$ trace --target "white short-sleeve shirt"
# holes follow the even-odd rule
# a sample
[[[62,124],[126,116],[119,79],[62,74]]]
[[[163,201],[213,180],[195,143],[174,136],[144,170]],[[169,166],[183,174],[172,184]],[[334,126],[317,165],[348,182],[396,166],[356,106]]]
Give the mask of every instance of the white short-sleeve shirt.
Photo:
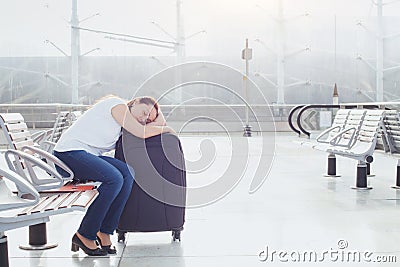
[[[113,117],[111,112],[112,108],[120,104],[126,104],[125,100],[115,97],[108,98],[97,103],[83,114],[81,117],[64,132],[54,148],[55,151],[60,152],[80,150],[84,150],[95,155],[100,155],[115,148],[115,145],[121,133],[121,127]]]

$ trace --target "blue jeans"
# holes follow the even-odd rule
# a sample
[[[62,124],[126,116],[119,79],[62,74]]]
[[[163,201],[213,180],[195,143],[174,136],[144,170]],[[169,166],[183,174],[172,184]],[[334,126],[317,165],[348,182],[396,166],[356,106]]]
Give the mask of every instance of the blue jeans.
[[[91,240],[96,240],[96,235],[98,231],[108,234],[112,234],[117,227],[121,215],[132,189],[134,177],[134,173],[133,169],[123,162],[117,159],[110,157],[94,155],[82,150],[74,151],[60,152],[54,151],[54,155],[66,164],[74,173],[74,179],[81,180],[92,180],[102,182],[98,189],[99,194],[88,209],[79,227],[78,232],[83,236]],[[62,176],[63,172],[59,171]]]

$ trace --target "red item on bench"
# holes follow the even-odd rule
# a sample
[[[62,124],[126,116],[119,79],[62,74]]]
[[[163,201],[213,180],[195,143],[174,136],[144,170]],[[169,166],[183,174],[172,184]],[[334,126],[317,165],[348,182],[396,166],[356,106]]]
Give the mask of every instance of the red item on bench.
[[[50,190],[47,190],[39,193],[53,193],[72,192],[76,192],[92,190],[97,188],[97,186],[93,184],[79,183],[73,182],[69,182],[62,186],[62,187]]]
[[[65,185],[57,189],[51,190],[51,192],[68,192],[83,191],[92,190],[96,188],[94,185],[84,185],[74,184],[76,185],[71,184],[69,185]]]

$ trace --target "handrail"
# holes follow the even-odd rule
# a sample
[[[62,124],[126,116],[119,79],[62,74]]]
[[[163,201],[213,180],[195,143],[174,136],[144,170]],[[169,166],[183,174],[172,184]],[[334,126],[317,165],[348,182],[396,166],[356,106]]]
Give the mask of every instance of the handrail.
[[[339,105],[325,104],[321,104],[315,105],[317,104],[313,104],[311,105],[307,105],[302,107],[297,116],[297,117],[296,121],[300,131],[305,134],[309,139],[311,134],[306,130],[304,128],[301,124],[301,117],[304,112],[309,109],[314,108],[338,108],[342,107]],[[300,136],[300,133],[299,134]]]
[[[301,121],[301,117],[304,112],[309,109],[322,108],[345,108],[343,109],[358,108],[360,105],[364,108],[371,108],[378,109],[384,107],[378,103],[361,103],[357,104],[353,103],[348,103],[350,104],[319,104],[301,105],[297,106],[292,109],[294,112],[296,108],[297,109],[301,108],[297,115],[296,121],[299,129],[299,131],[296,129],[291,128],[294,131],[300,136],[302,132],[304,134],[309,138],[310,138],[310,132],[308,131],[302,126]],[[290,126],[291,124],[291,116],[289,114],[288,122]],[[383,108],[387,109],[389,108],[385,107]]]
[[[289,127],[300,136],[301,134],[300,130],[296,129],[292,122],[292,118],[295,112],[299,109],[305,106],[306,105],[299,105],[294,107],[290,110],[288,118],[288,121]]]

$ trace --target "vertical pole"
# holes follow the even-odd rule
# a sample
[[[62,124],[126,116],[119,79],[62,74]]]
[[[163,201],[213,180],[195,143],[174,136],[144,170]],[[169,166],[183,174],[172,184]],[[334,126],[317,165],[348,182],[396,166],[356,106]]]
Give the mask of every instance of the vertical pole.
[[[328,177],[339,177],[341,176],[336,173],[336,158],[335,154],[331,154],[331,152],[328,156],[327,165],[327,174],[323,176]]]
[[[383,1],[381,0],[377,0],[377,42],[376,49],[377,57],[376,55],[377,60],[376,65],[376,101],[378,102],[382,102],[383,100],[383,89],[384,91],[383,84],[383,50],[384,52],[383,43]]]
[[[183,14],[182,10],[183,0],[177,0],[177,19],[176,17],[177,23],[177,35],[176,39],[178,44],[177,51],[176,50],[177,54],[178,63],[181,63],[185,61],[185,55],[186,57],[185,48],[185,42],[184,29]]]
[[[339,98],[338,100],[337,82],[336,84],[337,78],[337,22],[336,15],[335,13],[334,20],[334,70],[335,80],[333,96],[333,104],[337,106]]]
[[[246,56],[245,63],[245,76],[246,74],[245,81],[245,99],[249,104],[249,95],[248,86],[249,68],[249,60]],[[245,114],[246,118],[246,126],[250,125],[249,124],[249,109],[247,105],[246,106],[246,110]],[[246,44],[245,48],[247,52],[248,48],[248,40],[246,37]]]
[[[13,76],[11,76],[9,80],[10,92],[10,103],[13,103],[13,90],[14,92],[13,87]]]
[[[185,52],[185,42],[184,29],[183,14],[182,10],[183,0],[177,0],[176,3],[176,22],[177,30],[176,41],[177,43],[176,48],[177,64],[181,64],[185,62],[186,53]],[[173,95],[175,99],[178,104],[182,102],[182,89],[180,89],[175,91]],[[177,85],[182,83],[182,73],[178,70],[175,77]]]
[[[396,170],[396,184],[393,186],[391,187],[395,189],[400,189],[400,158],[397,163]]]
[[[335,81],[337,78],[337,18],[335,13],[334,20],[334,67],[335,77]]]
[[[284,80],[285,75],[284,70],[285,63],[284,46],[284,35],[285,31],[284,26],[285,23],[283,15],[283,9],[282,0],[278,0],[278,22],[277,43],[277,104],[283,104],[285,103]]]
[[[3,232],[0,232],[0,266],[9,267],[8,249],[7,235],[6,237]]]
[[[20,245],[19,248],[25,250],[44,250],[56,247],[59,245],[57,244],[48,244],[47,241],[47,232],[46,223],[42,223],[38,224],[29,226],[29,245]]]
[[[352,189],[368,190],[373,188],[368,186],[367,175],[367,166],[365,162],[358,161],[360,162],[357,164],[356,179],[356,186],[352,187]]]
[[[371,163],[366,162],[368,163],[366,163],[367,167],[367,176],[370,177],[374,177],[375,175],[376,174],[372,174],[371,171]]]
[[[78,26],[79,28],[79,23],[77,11],[77,0],[72,0],[72,4],[71,25],[71,77],[72,93],[71,104],[78,104],[78,95],[79,80],[78,82],[79,76],[79,62],[80,48],[79,31]]]
[[[246,124],[244,127],[244,134],[243,136],[247,137],[251,137],[251,127],[249,124],[249,110],[250,98],[248,85],[249,67],[249,62],[252,58],[252,50],[248,45],[248,39],[246,39],[246,43],[245,48],[242,52],[242,57],[245,61],[245,68],[246,68],[244,77],[243,78],[243,82],[245,98],[246,103],[245,104],[245,118]]]
[[[29,226],[29,245],[34,246],[41,246],[47,244],[47,238],[46,223],[40,223],[42,224],[33,225]]]

